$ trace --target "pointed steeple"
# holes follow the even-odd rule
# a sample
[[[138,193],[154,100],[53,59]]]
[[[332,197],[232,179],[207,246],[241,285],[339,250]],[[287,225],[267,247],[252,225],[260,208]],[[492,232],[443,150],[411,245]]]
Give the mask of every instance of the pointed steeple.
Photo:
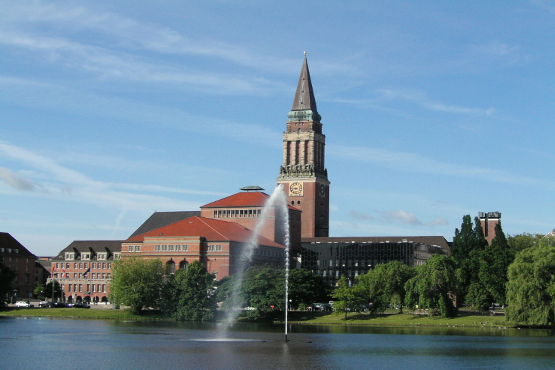
[[[314,95],[310,74],[307,61],[306,53],[305,51],[305,56],[298,83],[293,104],[291,111],[288,115],[290,121],[307,120],[311,120],[319,122],[321,118],[317,111],[316,101]]]

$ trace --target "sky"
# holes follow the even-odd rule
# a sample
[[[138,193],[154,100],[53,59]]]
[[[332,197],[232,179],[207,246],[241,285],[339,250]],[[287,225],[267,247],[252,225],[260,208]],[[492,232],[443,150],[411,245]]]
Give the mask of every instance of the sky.
[[[0,231],[8,232],[37,256],[55,255],[74,240],[125,240],[155,211],[197,210],[200,206],[238,192],[242,186],[259,185],[271,195],[282,163],[282,137],[306,50],[317,105],[326,138],[326,165],[330,182],[330,236],[409,236],[442,235],[450,242],[464,215],[500,211],[505,234],[547,233],[555,228],[554,118],[555,114],[555,1],[346,1],[141,1],[52,1],[0,0]]]

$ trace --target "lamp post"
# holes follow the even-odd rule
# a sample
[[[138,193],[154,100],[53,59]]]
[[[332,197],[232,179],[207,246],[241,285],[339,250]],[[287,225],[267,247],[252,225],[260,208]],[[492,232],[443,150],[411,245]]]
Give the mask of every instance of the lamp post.
[[[16,289],[14,289],[13,292],[13,297],[12,301],[14,301],[11,303],[15,303],[17,300],[17,294],[18,290]]]

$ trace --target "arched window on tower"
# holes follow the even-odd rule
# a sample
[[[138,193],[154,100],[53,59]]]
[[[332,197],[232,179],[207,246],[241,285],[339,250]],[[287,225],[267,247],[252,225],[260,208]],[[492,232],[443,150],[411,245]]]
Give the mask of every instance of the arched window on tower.
[[[174,274],[175,272],[175,263],[171,258],[166,264],[166,273],[169,274]]]
[[[184,260],[185,261],[181,261],[179,265],[179,269],[184,270],[188,269],[187,268],[188,262]]]

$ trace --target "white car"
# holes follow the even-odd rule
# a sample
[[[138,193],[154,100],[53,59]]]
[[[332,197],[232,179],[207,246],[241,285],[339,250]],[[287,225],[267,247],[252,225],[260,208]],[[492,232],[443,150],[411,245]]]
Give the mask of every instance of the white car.
[[[23,301],[19,301],[17,302],[16,302],[15,306],[18,307],[25,307],[27,308],[34,307],[34,305],[29,303],[30,302]]]

